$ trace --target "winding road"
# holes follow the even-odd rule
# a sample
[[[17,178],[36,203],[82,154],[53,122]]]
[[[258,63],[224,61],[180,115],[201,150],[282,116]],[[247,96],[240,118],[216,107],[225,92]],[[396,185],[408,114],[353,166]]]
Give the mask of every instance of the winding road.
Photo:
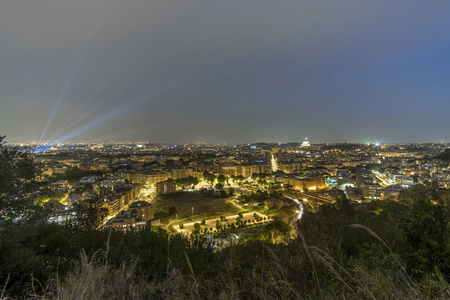
[[[295,221],[296,221],[300,220],[303,214],[304,210],[304,208],[300,200],[293,198],[289,196],[285,196],[285,198],[286,198],[293,201],[298,204],[299,208],[297,216]]]
[[[297,199],[292,197],[288,196],[285,195],[284,197],[290,200],[295,202],[299,207],[299,209],[297,212],[297,216],[291,220],[293,221],[290,222],[291,230],[291,237],[296,237],[297,233],[297,229],[296,222],[300,220],[302,218],[304,211],[304,207],[300,200]]]

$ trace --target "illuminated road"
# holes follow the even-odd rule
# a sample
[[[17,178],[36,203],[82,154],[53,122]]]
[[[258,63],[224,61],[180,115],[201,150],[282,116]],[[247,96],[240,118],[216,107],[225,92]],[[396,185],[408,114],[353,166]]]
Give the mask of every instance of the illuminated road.
[[[295,202],[299,206],[299,210],[296,212],[298,212],[297,216],[295,220],[296,221],[300,220],[304,212],[304,208],[300,200],[293,198],[289,196],[286,196],[284,197]]]
[[[297,229],[296,222],[298,222],[302,217],[304,212],[304,208],[300,200],[297,199],[292,197],[288,196],[285,195],[284,197],[290,200],[295,202],[299,207],[299,209],[297,212],[297,216],[291,220],[293,221],[290,222],[291,230],[291,236],[293,239],[296,235],[297,237]]]
[[[392,185],[392,183],[388,180],[382,176],[380,175],[382,174],[375,174],[375,175],[381,182],[382,187],[384,187]]]
[[[303,195],[309,199],[312,199],[318,202],[329,204],[333,204],[335,201],[332,200],[324,197],[319,196],[315,196],[307,193],[303,193],[305,194]]]
[[[294,197],[300,197],[309,200],[313,200],[313,201],[318,203],[319,204],[334,204],[332,203],[336,202],[331,199],[326,198],[318,196],[315,196],[308,193],[302,193],[294,191],[290,191],[289,193],[288,191],[289,196]]]
[[[278,166],[277,161],[275,158],[274,154],[272,154],[271,159],[271,161],[272,171],[275,172],[278,170]]]

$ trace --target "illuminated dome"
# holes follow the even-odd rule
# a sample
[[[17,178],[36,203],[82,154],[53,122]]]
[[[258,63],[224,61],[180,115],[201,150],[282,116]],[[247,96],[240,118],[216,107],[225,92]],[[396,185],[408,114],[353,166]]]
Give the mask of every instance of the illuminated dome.
[[[302,144],[302,147],[309,147],[310,146],[310,142],[308,141],[307,137],[306,137]]]

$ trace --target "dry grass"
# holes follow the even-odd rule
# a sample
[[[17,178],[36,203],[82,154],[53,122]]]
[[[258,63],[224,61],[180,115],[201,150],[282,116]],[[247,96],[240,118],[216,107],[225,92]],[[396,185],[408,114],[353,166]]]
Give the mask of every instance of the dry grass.
[[[247,278],[233,278],[234,267],[232,260],[228,262],[223,274],[209,280],[199,281],[187,255],[186,260],[191,274],[183,276],[178,268],[172,269],[163,281],[147,282],[136,276],[134,263],[130,262],[122,264],[119,268],[113,268],[96,263],[84,254],[81,255],[81,264],[72,271],[63,282],[56,286],[48,287],[46,292],[40,295],[31,295],[31,299],[67,300],[128,299],[256,299],[422,299],[450,299],[450,287],[441,274],[432,278],[428,278],[429,292],[424,294],[421,290],[408,287],[399,287],[391,277],[380,270],[370,270],[363,265],[357,265],[351,270],[352,275],[341,266],[335,268],[336,262],[312,248],[312,259],[323,264],[329,272],[344,288],[328,286],[318,295],[308,293],[303,297],[288,278],[288,272],[274,250],[266,245],[264,249],[266,257],[261,259],[259,268],[253,269]],[[3,296],[2,300],[10,299]]]
[[[355,258],[347,262],[345,266],[338,263],[330,253],[319,248],[308,246],[300,231],[299,251],[285,259],[271,246],[263,245],[262,255],[253,260],[255,264],[245,277],[235,277],[242,266],[233,260],[233,247],[215,278],[199,278],[196,274],[202,270],[195,270],[190,258],[185,251],[185,262],[188,267],[188,274],[183,274],[180,268],[172,266],[170,260],[167,261],[167,274],[164,279],[157,281],[147,281],[137,275],[136,265],[135,261],[125,261],[118,268],[108,265],[107,257],[109,246],[109,238],[106,244],[105,260],[96,259],[98,252],[89,258],[84,251],[80,255],[80,261],[61,283],[57,278],[45,287],[40,286],[42,291],[39,295],[33,293],[29,299],[69,300],[132,299],[225,299],[229,300],[248,299],[394,299],[450,299],[450,286],[442,274],[435,272],[419,282],[414,281],[405,273],[403,268],[385,270],[381,268],[370,268],[363,260]],[[302,285],[302,293],[299,289],[300,283],[289,278],[291,272],[287,264],[293,260],[306,267],[305,274],[310,271],[311,283],[316,282],[316,288]],[[389,250],[388,259],[397,259],[388,246],[376,233],[361,225],[352,225],[353,228],[365,230],[379,241]],[[1,300],[10,300],[5,295],[7,281],[1,295]],[[166,250],[170,253],[170,242]],[[33,280],[32,285],[41,283]]]

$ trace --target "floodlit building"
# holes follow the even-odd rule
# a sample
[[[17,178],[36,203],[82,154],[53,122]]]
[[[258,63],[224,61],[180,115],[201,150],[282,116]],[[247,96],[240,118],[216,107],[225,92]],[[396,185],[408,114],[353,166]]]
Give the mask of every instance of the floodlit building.
[[[309,178],[299,179],[295,180],[294,185],[294,189],[297,190],[301,191],[310,190],[310,191],[314,190],[318,190],[326,188],[325,182],[325,178],[323,177],[317,177],[313,178]]]
[[[356,185],[361,189],[364,199],[364,200],[368,201],[375,200],[382,200],[383,198],[383,190],[381,186],[374,179],[371,175],[373,175],[371,173],[366,170],[359,170],[356,175]]]
[[[135,215],[130,211],[121,211],[117,216],[111,219],[105,224],[105,229],[110,228],[122,230],[127,231],[125,230],[134,229],[139,229],[145,226],[146,225],[146,221],[141,218],[137,215]]]
[[[131,171],[119,171],[118,174],[119,176],[124,178],[132,182],[141,184],[150,185],[155,185],[160,182],[167,180],[170,177],[163,172],[159,171],[145,171],[141,172]]]
[[[150,203],[143,201],[137,201],[130,204],[129,208],[132,212],[132,216],[134,212],[135,213],[141,218],[146,221],[153,219],[154,215],[154,208]]]
[[[173,182],[167,181],[163,181],[165,182],[161,182],[156,185],[157,194],[159,195],[163,194],[167,194],[176,192],[176,184]]]
[[[306,137],[302,144],[302,147],[310,147],[310,143],[307,138],[308,137]]]

